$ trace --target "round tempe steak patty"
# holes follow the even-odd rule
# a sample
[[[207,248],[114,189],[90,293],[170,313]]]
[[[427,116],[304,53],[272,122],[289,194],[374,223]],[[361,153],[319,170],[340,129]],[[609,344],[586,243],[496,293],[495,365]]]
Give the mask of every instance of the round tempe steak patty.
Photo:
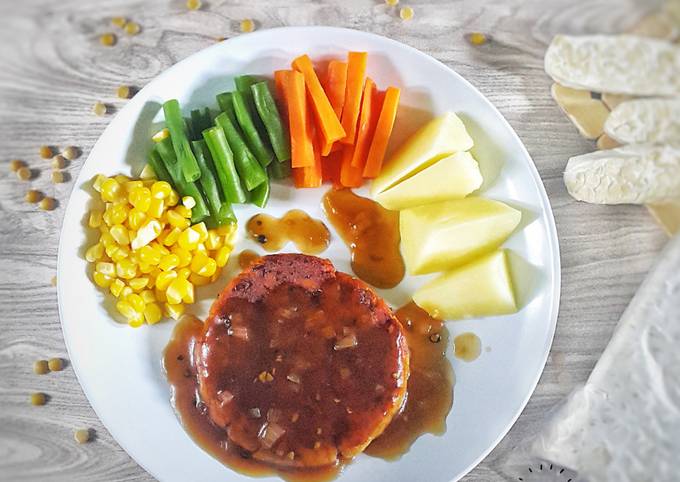
[[[330,261],[299,254],[280,254],[265,257],[234,279],[223,291],[213,305],[194,353],[201,398],[213,423],[226,430],[229,441],[265,463],[282,468],[321,468],[355,456],[383,431],[404,403],[409,372],[409,354],[402,328],[388,306],[364,283],[344,273],[336,272]]]

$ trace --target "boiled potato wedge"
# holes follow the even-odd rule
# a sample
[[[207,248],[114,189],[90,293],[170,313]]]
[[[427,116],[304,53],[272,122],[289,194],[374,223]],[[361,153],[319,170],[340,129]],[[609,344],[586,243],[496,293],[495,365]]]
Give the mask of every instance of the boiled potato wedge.
[[[402,243],[402,253],[408,272],[415,275],[448,270],[467,263],[476,257],[496,249],[507,239],[520,222],[521,212],[501,202],[479,197],[471,197],[420,206],[400,211],[400,231]]]
[[[414,302],[429,313],[432,317],[443,319],[459,319],[508,314],[516,312],[517,308],[511,276],[508,263],[506,250],[498,250],[452,271],[447,272],[436,278],[417,290],[413,297]]]
[[[480,187],[483,180],[477,162],[469,152],[460,152],[441,159],[430,166],[384,191],[376,195],[375,200],[387,209],[396,210],[453,199],[463,198]]]
[[[422,170],[443,158],[456,152],[467,151],[473,146],[473,142],[464,125],[455,113],[448,112],[430,121],[405,142],[386,162],[380,174],[372,182],[371,193],[373,197],[379,193],[391,187],[400,181]]]

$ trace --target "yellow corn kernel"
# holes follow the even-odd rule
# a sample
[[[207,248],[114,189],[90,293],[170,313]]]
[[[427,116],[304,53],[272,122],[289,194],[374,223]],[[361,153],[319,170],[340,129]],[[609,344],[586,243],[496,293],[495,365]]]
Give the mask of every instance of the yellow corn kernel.
[[[155,266],[153,265],[148,264],[144,262],[140,260],[138,264],[138,266],[140,273],[145,274],[150,274],[155,268]]]
[[[222,246],[217,252],[215,257],[216,265],[221,268],[225,266],[227,263],[232,250],[231,246]]]
[[[162,316],[162,311],[157,303],[149,303],[145,306],[144,313],[144,317],[147,323],[151,325],[157,323],[161,320]]]
[[[192,226],[192,229],[199,233],[200,237],[199,242],[203,243],[204,242],[205,242],[208,236],[208,230],[204,222],[200,222]]]
[[[139,175],[140,179],[145,180],[154,180],[158,177],[157,176],[150,164],[146,164],[142,171],[141,171]]]
[[[165,213],[165,217],[170,225],[181,230],[188,228],[190,224],[189,220],[178,213],[177,210],[181,206],[177,206],[175,209],[166,211]]]
[[[115,240],[110,234],[107,229],[107,231],[102,232],[100,236],[99,242],[106,247],[116,244]]]
[[[179,256],[171,252],[170,254],[163,256],[159,264],[160,268],[165,271],[171,270],[179,266],[180,260]]]
[[[154,291],[154,293],[158,302],[166,302],[167,300],[167,298],[164,290],[161,290],[157,288],[155,288]]]
[[[191,273],[191,272],[190,268],[186,267],[178,269],[177,271],[178,275],[178,277],[186,279],[188,279]]]
[[[191,196],[186,196],[182,197],[182,205],[187,208],[189,209],[193,209],[196,205],[196,203],[195,199]]]
[[[120,299],[124,299],[128,297],[129,295],[133,294],[133,289],[128,286],[124,286],[120,293],[119,297]]]
[[[194,251],[194,253],[202,253],[207,254],[208,252],[208,251],[204,243],[199,243]]]
[[[149,244],[161,254],[161,256],[164,256],[171,253],[171,251],[166,247],[156,241],[153,242]]]
[[[100,287],[102,288],[106,288],[110,286],[113,280],[113,278],[102,273],[97,271],[96,270],[93,274],[93,279],[95,283],[96,284]]]
[[[191,271],[202,276],[206,277],[210,277],[215,273],[217,266],[215,260],[209,257],[203,253],[196,253],[193,258],[190,267]]]
[[[134,293],[127,296],[125,300],[128,302],[137,313],[143,313],[145,305],[145,303],[140,295]]]
[[[188,251],[193,251],[201,240],[201,235],[198,231],[193,229],[193,227],[190,227],[182,231],[178,238],[178,243],[180,247]]]
[[[164,211],[165,205],[163,199],[152,198],[150,204],[148,211],[149,216],[157,219],[161,217]]]
[[[141,188],[145,186],[144,185],[142,180],[132,180],[125,183],[124,182],[124,187],[127,192],[129,193],[133,190],[137,188]]]
[[[147,245],[159,236],[162,230],[161,225],[159,221],[155,219],[151,219],[146,222],[137,232],[137,234],[132,241],[131,245],[132,249],[138,249]]]
[[[126,320],[128,321],[128,325],[132,328],[138,328],[142,326],[144,322],[144,318],[143,314],[137,313],[133,318]]]
[[[130,303],[124,300],[119,300],[116,304],[116,308],[118,312],[122,314],[126,319],[130,319],[134,318],[137,313],[133,307]]]
[[[112,254],[110,256],[114,262],[118,262],[124,259],[129,257],[130,252],[128,246],[116,246],[113,250]],[[108,247],[107,250],[110,250]]]
[[[116,273],[119,278],[130,280],[136,277],[137,273],[137,265],[126,259],[122,259],[116,263]]]
[[[98,262],[95,266],[95,271],[111,277],[115,277],[116,275],[115,265],[113,263],[103,262]]]
[[[468,35],[468,40],[472,45],[479,46],[485,44],[488,40],[487,36],[483,33],[479,32],[473,32]]]
[[[172,304],[166,303],[164,306],[166,316],[170,317],[176,320],[178,320],[185,311],[185,306],[182,304]]]
[[[169,195],[172,190],[170,184],[164,181],[157,181],[152,185],[151,189],[152,197],[156,199],[166,199]]]
[[[121,174],[117,174],[119,175],[115,175],[114,178],[120,185],[124,185],[126,183],[131,180],[128,176]]]
[[[177,245],[172,247],[172,253],[176,254],[180,258],[180,262],[179,266],[180,268],[188,266],[190,264],[192,257],[191,253],[188,250],[184,249]]]
[[[128,228],[129,226],[131,229],[138,230],[142,226],[145,221],[147,216],[146,216],[145,212],[138,208],[134,208],[129,211],[127,219]]]
[[[205,247],[210,250],[215,250],[220,248],[223,244],[222,237],[218,234],[216,230],[212,229],[208,231],[208,236],[205,242]]]
[[[125,285],[120,279],[116,279],[111,282],[109,289],[110,289],[111,295],[112,293],[115,297],[119,297]]]
[[[128,234],[128,230],[123,226],[118,224],[111,227],[110,232],[111,235],[119,245],[128,245],[130,241]]]
[[[161,254],[156,250],[152,247],[147,245],[139,249],[140,264],[144,264],[152,266],[158,265],[161,259]]]
[[[171,207],[173,207],[177,205],[179,201],[179,197],[177,193],[173,190],[166,199],[166,206]]]
[[[138,186],[133,189],[129,191],[128,198],[129,203],[141,211],[146,212],[149,210],[152,198],[151,192],[148,188],[144,187],[142,182],[142,186]]]
[[[128,215],[129,210],[126,204],[108,204],[102,217],[107,226],[112,226],[118,224],[122,224],[126,219]]]
[[[137,277],[139,278],[134,278],[129,281],[128,283],[131,288],[136,292],[138,292],[142,290],[148,286],[149,278],[147,277]]]
[[[173,228],[162,241],[162,244],[166,246],[170,246],[174,245],[177,241],[182,231],[181,230],[177,228]]]
[[[197,273],[192,272],[189,277],[189,281],[195,286],[204,286],[210,283],[211,282],[209,277],[205,277],[197,274]]]
[[[178,304],[183,302],[188,303],[193,303],[194,299],[194,289],[193,284],[183,277],[179,277],[171,282],[166,291],[166,296],[169,304]]]
[[[93,189],[96,191],[101,193],[102,188],[102,184],[108,179],[107,177],[101,174],[99,174],[94,177],[93,182]]]
[[[228,223],[230,224],[225,224],[217,227],[215,231],[220,235],[222,236],[229,237],[232,233],[236,232],[237,227],[236,223]]]
[[[142,291],[138,294],[142,297],[142,300],[147,304],[156,302],[156,297],[152,289],[146,289]]]
[[[164,139],[169,137],[170,136],[169,129],[165,128],[163,128],[163,129],[152,136],[152,140],[155,142],[160,142]]]
[[[113,202],[118,201],[122,193],[122,187],[119,183],[115,178],[107,178],[101,185],[101,194],[102,200],[109,202]]]
[[[251,19],[245,19],[240,21],[240,28],[241,32],[246,33],[252,32],[255,28],[255,24],[253,20]]]
[[[400,10],[399,14],[401,19],[407,21],[412,19],[414,15],[414,12],[412,8],[407,6],[408,7],[402,7]]]
[[[102,216],[103,214],[101,210],[94,209],[90,211],[90,213],[88,221],[88,226],[92,228],[97,228],[101,226],[102,224]]]
[[[179,205],[174,208],[175,212],[183,217],[188,219],[191,218],[192,213],[191,209],[187,207],[182,205]]]
[[[155,286],[158,289],[162,290],[166,290],[171,283],[178,278],[178,273],[172,270],[168,270],[161,273],[156,277]]]
[[[104,247],[101,243],[97,243],[92,246],[88,248],[85,254],[85,257],[88,262],[94,262],[102,258],[104,251]]]
[[[129,260],[135,264],[139,264],[141,260],[138,252],[136,251],[130,251],[128,256],[127,257]]]

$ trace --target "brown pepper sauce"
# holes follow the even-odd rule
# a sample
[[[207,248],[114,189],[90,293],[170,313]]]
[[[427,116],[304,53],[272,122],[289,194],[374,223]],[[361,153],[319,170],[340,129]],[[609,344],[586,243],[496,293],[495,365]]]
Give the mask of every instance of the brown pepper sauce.
[[[424,433],[442,434],[446,428],[446,418],[452,406],[454,376],[451,364],[443,354],[448,342],[448,331],[441,321],[432,318],[412,302],[397,310],[395,314],[404,327],[409,348],[411,373],[408,383],[408,396],[401,413],[395,416],[383,434],[372,442],[366,450],[366,454],[387,459],[395,459],[406,453],[414,441]],[[282,472],[254,460],[248,454],[229,441],[225,433],[211,422],[202,403],[197,402],[197,383],[193,362],[194,346],[204,324],[192,316],[185,316],[177,324],[165,351],[163,363],[172,392],[172,403],[184,428],[199,446],[225,465],[237,471],[251,476],[278,475],[287,480],[305,482],[330,480],[336,477],[342,469],[342,464],[313,471]]]
[[[338,232],[350,249],[352,268],[355,274],[364,281],[378,288],[393,288],[404,278],[405,268],[400,250],[399,213],[394,211],[387,210],[371,199],[361,197],[346,189],[328,191],[323,198],[323,207],[330,222]]]
[[[318,254],[326,250],[330,241],[330,232],[322,221],[313,218],[301,210],[296,209],[288,211],[281,219],[262,213],[256,215],[250,218],[246,226],[249,236],[257,242],[268,252],[275,252],[281,250],[287,242],[292,241],[301,252],[307,254]]]
[[[448,331],[442,321],[431,317],[414,303],[410,302],[395,312],[405,330],[407,342],[410,352],[410,366],[411,372],[407,387],[408,394],[406,403],[401,413],[395,417],[381,436],[373,441],[365,452],[371,455],[387,459],[396,459],[406,453],[415,440],[424,433],[444,434],[446,427],[446,418],[452,406],[454,374],[451,364],[445,355],[449,337]]]

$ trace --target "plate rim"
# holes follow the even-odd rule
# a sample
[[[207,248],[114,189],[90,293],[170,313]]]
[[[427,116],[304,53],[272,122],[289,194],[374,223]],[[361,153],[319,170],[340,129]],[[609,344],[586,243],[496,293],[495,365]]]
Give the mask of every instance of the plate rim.
[[[63,261],[65,220],[76,206],[71,202],[74,190],[84,182],[83,175],[85,165],[90,161],[90,157],[112,126],[116,118],[141,101],[141,94],[157,81],[172,75],[190,60],[211,50],[216,50],[245,37],[254,37],[284,31],[332,31],[340,34],[361,35],[387,43],[399,48],[404,48],[424,60],[445,69],[478,94],[483,102],[494,111],[517,142],[523,155],[529,160],[527,164],[541,201],[542,213],[548,229],[548,246],[553,254],[551,258],[553,275],[552,292],[550,299],[550,324],[542,357],[540,370],[531,382],[531,388],[520,404],[516,412],[490,445],[455,478],[451,482],[462,479],[485,459],[498,445],[516,423],[534,393],[542,375],[553,343],[557,325],[561,296],[561,258],[558,235],[552,207],[544,185],[532,156],[515,130],[505,117],[489,99],[469,81],[443,62],[412,46],[394,39],[376,33],[345,27],[323,26],[281,26],[233,36],[229,38],[195,52],[172,65],[150,80],[110,121],[94,143],[87,158],[81,166],[70,193],[60,228],[57,262],[57,280],[63,268]],[[157,475],[130,453],[125,444],[121,442],[114,424],[107,424],[97,408],[91,401],[80,374],[79,363],[72,361],[79,358],[70,345],[67,326],[63,321],[62,304],[62,283],[57,282],[57,298],[59,319],[63,338],[75,376],[90,406],[99,420],[115,441],[137,465],[157,480]]]

